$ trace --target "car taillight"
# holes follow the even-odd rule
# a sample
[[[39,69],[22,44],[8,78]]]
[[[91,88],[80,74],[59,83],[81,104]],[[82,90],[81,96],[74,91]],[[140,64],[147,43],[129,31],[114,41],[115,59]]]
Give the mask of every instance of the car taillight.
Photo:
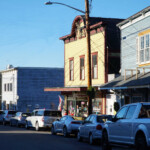
[[[20,115],[19,119],[20,121],[22,117]]]
[[[102,130],[102,126],[101,125],[97,125],[96,128],[98,130]]]
[[[71,124],[80,124],[80,122],[73,122],[72,120]]]
[[[44,122],[44,118],[43,116],[41,121]]]

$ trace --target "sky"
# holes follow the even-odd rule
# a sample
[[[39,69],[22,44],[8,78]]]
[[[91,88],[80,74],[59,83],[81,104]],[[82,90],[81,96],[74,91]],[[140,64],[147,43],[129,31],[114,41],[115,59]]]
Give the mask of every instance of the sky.
[[[16,67],[57,67],[61,68],[64,67],[64,45],[63,41],[59,40],[60,37],[70,34],[73,21],[77,15],[82,15],[81,13],[75,10],[66,7],[61,5],[45,5],[46,0],[0,0],[0,70],[5,70],[7,65],[10,64]],[[91,17],[95,17],[118,18],[125,19],[131,16],[145,8],[150,6],[150,0],[88,0],[91,4],[90,15]],[[54,0],[51,2],[59,2],[64,3],[77,8],[84,11],[85,9],[85,0]]]

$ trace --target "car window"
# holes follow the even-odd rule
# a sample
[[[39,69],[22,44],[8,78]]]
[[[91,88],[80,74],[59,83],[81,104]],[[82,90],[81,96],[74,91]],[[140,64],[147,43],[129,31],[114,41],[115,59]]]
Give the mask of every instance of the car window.
[[[92,123],[94,120],[95,116],[93,114],[89,119],[90,122]]]
[[[43,116],[44,115],[44,111],[43,110],[39,110],[36,115],[37,116]]]
[[[63,121],[67,119],[67,116],[65,116],[61,118],[60,121]]]
[[[16,111],[9,111],[8,114],[16,114]]]
[[[85,121],[89,121],[91,116],[90,116],[86,118]]]
[[[50,116],[57,117],[61,117],[61,111],[51,111],[48,110],[44,111],[44,116]]]
[[[132,118],[136,108],[136,105],[132,106],[130,106],[128,110],[127,114],[125,118],[128,119]]]
[[[103,123],[107,121],[111,121],[112,120],[112,116],[110,115],[106,116],[108,115],[104,116],[97,116],[97,122]]]
[[[3,111],[0,111],[0,114],[3,114]]]
[[[150,105],[142,105],[138,118],[150,118]]]
[[[36,111],[35,110],[34,115],[37,116],[38,111]]]
[[[125,115],[127,111],[128,107],[124,107],[116,114],[116,118],[119,119],[124,119]]]

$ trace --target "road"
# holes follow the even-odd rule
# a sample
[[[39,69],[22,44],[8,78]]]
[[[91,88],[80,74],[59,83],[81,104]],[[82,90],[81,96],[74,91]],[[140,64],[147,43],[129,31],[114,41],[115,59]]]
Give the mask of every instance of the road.
[[[50,135],[52,134],[48,131],[40,131],[38,132],[33,129],[27,130],[23,128],[21,128],[6,126],[0,125],[0,149],[3,150],[101,150],[101,146],[98,144],[93,145],[89,145],[86,141],[82,142],[78,142],[76,138],[72,136],[68,138],[64,138],[61,134],[57,135]],[[116,148],[112,150],[122,150],[122,148]]]

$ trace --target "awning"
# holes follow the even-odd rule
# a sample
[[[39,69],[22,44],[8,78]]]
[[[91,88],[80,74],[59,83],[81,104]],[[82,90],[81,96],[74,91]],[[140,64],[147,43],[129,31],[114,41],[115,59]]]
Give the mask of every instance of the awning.
[[[138,74],[138,78],[136,80],[136,75],[130,76],[131,75],[126,76],[126,80],[125,81],[124,76],[120,76],[109,82],[99,87],[99,90],[118,90],[129,89],[144,88],[150,88],[150,72],[143,74]]]

